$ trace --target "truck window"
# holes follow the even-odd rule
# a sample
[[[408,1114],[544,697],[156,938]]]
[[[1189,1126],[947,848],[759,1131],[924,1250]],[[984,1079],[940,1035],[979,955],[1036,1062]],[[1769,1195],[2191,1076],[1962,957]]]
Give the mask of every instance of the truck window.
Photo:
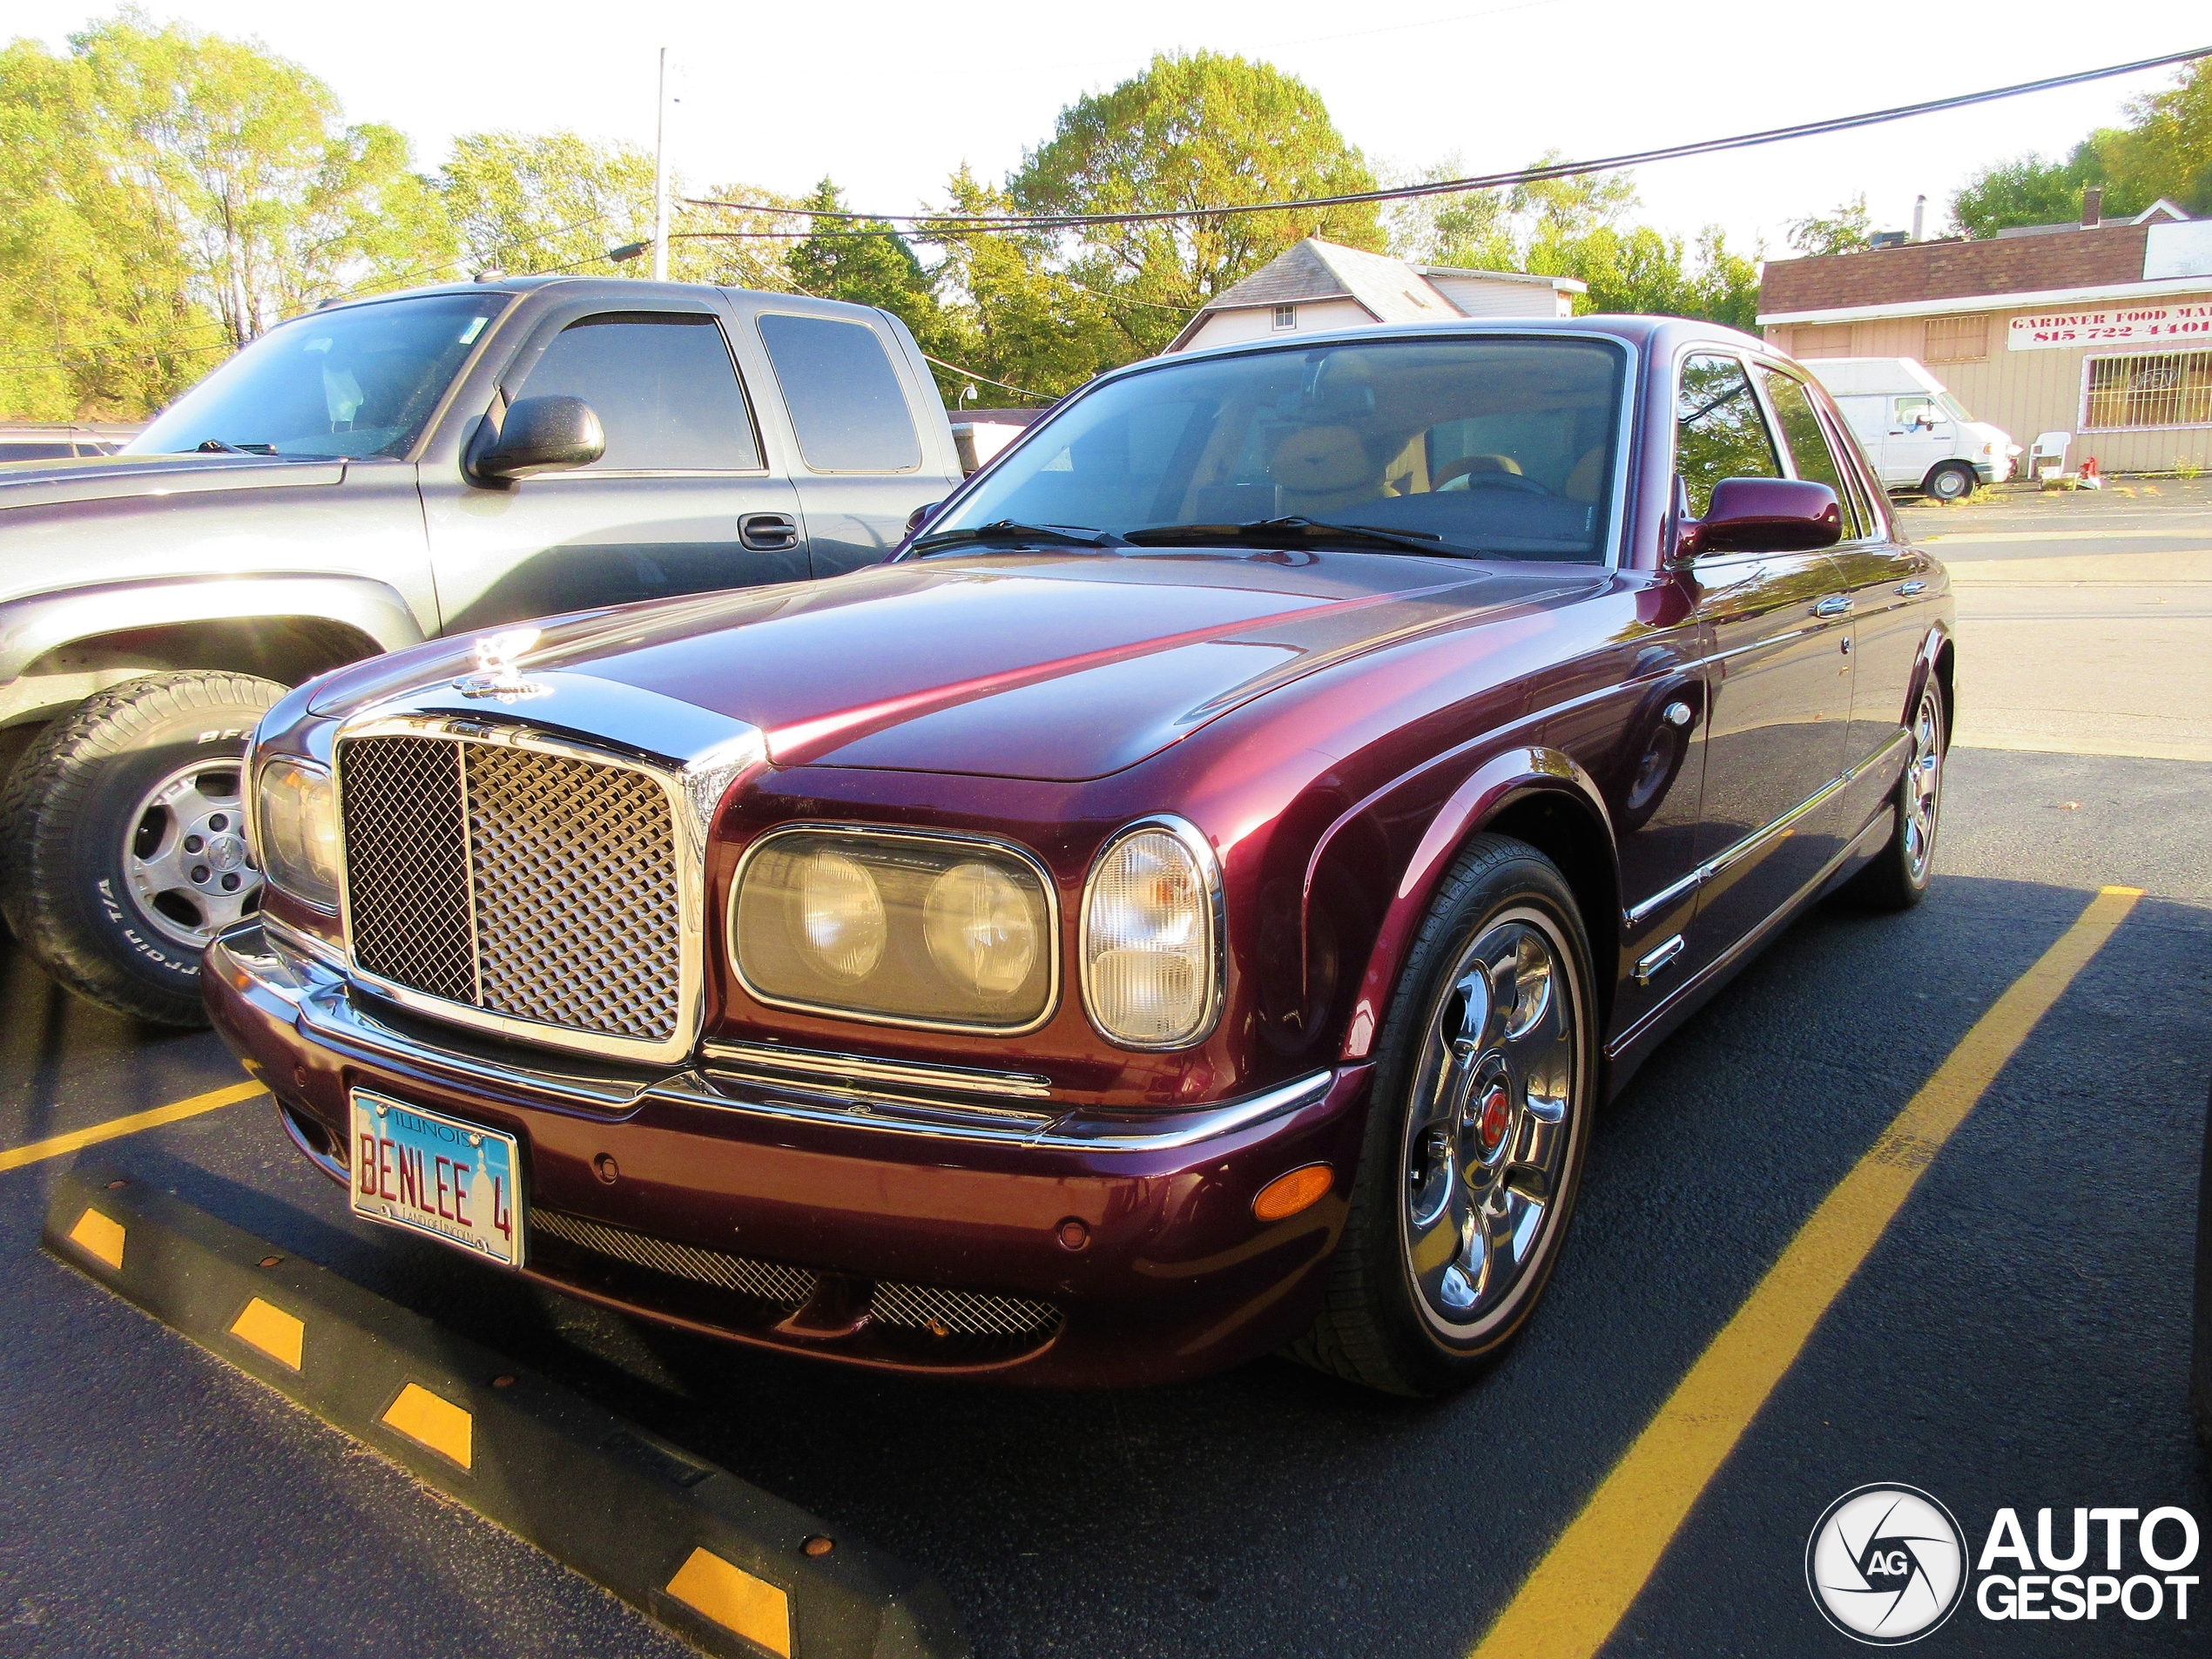
[[[921,446],[900,382],[876,332],[866,325],[792,314],[770,313],[759,317],[759,331],[774,368],[806,465],[817,472],[901,472],[921,465]]]
[[[529,372],[516,396],[564,395],[583,399],[597,414],[606,435],[605,453],[588,471],[711,471],[758,469],[761,465],[759,445],[726,341],[714,319],[701,314],[628,312],[597,314],[572,322],[557,335]]]
[[[1700,355],[1685,361],[1677,395],[1676,469],[1684,484],[1692,514],[1702,517],[1710,506],[1713,488],[1723,479],[1737,477],[1778,477],[1783,475],[1772,439],[1742,363],[1732,357]]]
[[[1854,495],[1845,485],[1843,473],[1804,384],[1785,374],[1767,372],[1762,375],[1782,435],[1800,479],[1828,485],[1836,494],[1844,516],[1845,539],[1857,539],[1867,533],[1859,523]]]

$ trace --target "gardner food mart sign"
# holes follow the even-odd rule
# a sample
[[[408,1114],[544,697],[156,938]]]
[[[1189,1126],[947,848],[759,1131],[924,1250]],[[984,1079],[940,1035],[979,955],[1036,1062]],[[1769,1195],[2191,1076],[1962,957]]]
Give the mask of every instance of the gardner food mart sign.
[[[2133,343],[2150,345],[2212,345],[2212,302],[2054,312],[2013,316],[2008,325],[2008,348],[2015,351]]]

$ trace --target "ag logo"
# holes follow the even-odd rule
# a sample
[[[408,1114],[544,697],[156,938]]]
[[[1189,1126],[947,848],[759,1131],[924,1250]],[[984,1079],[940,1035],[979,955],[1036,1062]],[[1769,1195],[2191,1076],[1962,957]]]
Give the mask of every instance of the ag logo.
[[[1966,1581],[1964,1538],[1948,1510],[1930,1495],[1909,1486],[1865,1486],[1838,1498],[1820,1518],[1807,1543],[1806,1576],[1815,1603],[1838,1629],[1856,1640],[1873,1645],[1901,1645],[1916,1640],[1939,1627],[1962,1601]]]

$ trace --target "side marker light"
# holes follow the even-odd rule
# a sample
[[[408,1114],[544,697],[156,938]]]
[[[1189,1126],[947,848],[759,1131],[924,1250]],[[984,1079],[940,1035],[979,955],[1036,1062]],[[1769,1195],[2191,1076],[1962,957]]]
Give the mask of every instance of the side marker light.
[[[1327,1195],[1333,1184],[1333,1171],[1327,1163],[1315,1163],[1296,1169],[1273,1179],[1260,1190],[1253,1200],[1252,1211],[1255,1219],[1264,1223],[1284,1220],[1312,1206]]]

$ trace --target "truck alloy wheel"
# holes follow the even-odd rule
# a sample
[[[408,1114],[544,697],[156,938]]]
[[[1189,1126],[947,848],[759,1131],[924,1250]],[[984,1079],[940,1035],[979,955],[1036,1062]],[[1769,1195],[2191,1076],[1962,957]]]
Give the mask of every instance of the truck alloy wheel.
[[[245,843],[243,751],[259,717],[283,696],[283,687],[241,674],[186,671],[131,680],[91,698],[48,728],[22,758],[0,802],[0,902],[24,948],[62,985],[118,1013],[171,1025],[205,1024],[199,989],[200,955],[217,931],[257,907],[262,883]]]

